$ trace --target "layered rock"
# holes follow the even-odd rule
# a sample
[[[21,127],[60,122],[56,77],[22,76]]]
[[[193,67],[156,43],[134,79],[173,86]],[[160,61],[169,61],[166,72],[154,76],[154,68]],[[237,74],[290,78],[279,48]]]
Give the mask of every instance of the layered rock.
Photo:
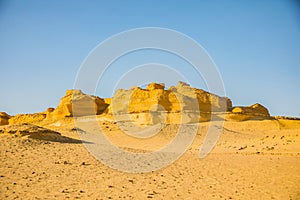
[[[103,112],[108,106],[108,104],[104,102],[104,100],[96,96],[84,94],[81,90],[68,90],[67,89],[66,94],[63,98],[62,97],[59,104],[55,110],[48,112],[47,113],[47,118],[50,119],[58,119],[66,117],[71,117],[76,116],[74,117],[89,115],[97,115],[103,113]]]
[[[171,87],[168,89],[172,91],[176,94],[180,94],[184,96],[185,98],[188,97],[192,99],[196,98],[200,112],[225,112],[231,109],[232,105],[232,103],[230,99],[226,97],[221,97],[217,95],[208,92],[200,89],[189,87],[191,86],[187,84],[179,81],[177,87]],[[186,102],[184,99],[182,102]]]
[[[189,111],[187,110],[204,112],[221,111],[225,112],[231,109],[232,105],[231,100],[226,97],[221,97],[202,90],[190,87],[189,85],[181,82],[180,81],[177,87],[172,86],[168,90],[164,90],[164,84],[160,84],[152,83],[147,86],[145,90],[138,87],[134,87],[129,90],[118,90],[112,100],[111,108],[112,112],[134,113],[147,112],[151,110],[158,110],[170,112]]]
[[[164,84],[151,83],[144,89],[138,87],[134,87],[129,90],[118,90],[112,99],[111,104],[108,109],[108,113],[119,114],[148,113],[157,118],[161,118],[161,112],[167,112],[170,120],[170,117],[180,119],[176,121],[184,120],[185,121],[195,122],[200,121],[206,121],[210,120],[212,112],[225,112],[231,109],[232,105],[231,100],[226,97],[221,97],[202,90],[190,87],[190,85],[181,82],[180,81],[176,87],[172,86],[167,91]],[[179,112],[182,114],[173,114]]]
[[[6,113],[4,112],[0,112],[0,126],[9,124],[9,122],[10,116]]]

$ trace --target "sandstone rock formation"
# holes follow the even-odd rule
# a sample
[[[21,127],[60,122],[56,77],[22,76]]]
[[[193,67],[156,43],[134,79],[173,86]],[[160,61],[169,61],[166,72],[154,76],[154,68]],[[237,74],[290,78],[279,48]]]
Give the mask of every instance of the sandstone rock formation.
[[[18,114],[14,116],[12,116],[9,120],[9,124],[27,123],[33,123],[41,121],[45,119],[46,117],[46,113],[42,112],[41,113],[27,114]]]
[[[241,121],[253,119],[266,119],[270,118],[269,110],[260,104],[257,103],[250,106],[246,106],[234,107],[230,113],[228,113],[227,118],[230,120]]]
[[[252,119],[267,119],[271,116],[266,108],[258,103],[247,107],[232,107],[232,103],[229,98],[216,95],[200,89],[194,88],[187,84],[179,81],[177,86],[172,86],[165,90],[165,84],[161,83],[151,83],[144,89],[137,87],[133,87],[129,90],[120,89],[115,93],[114,97],[104,99],[94,96],[85,94],[80,90],[67,90],[65,96],[61,98],[59,105],[55,108],[49,108],[44,112],[32,114],[19,114],[12,117],[3,112],[0,113],[0,125],[23,123],[30,123],[39,124],[38,122],[44,121],[47,123],[69,117],[75,117],[104,114],[113,115],[116,121],[133,121],[146,124],[157,123],[190,123],[222,119],[240,121]]]
[[[67,89],[66,94],[63,98],[62,97],[59,104],[56,109],[51,112],[47,112],[47,119],[58,119],[66,117],[70,117],[75,116],[75,117],[89,115],[97,115],[103,113],[103,111],[107,108],[108,104],[104,102],[104,100],[96,96],[89,95],[85,94],[80,90],[68,90]]]
[[[270,116],[268,109],[263,106],[260,104],[257,103],[250,106],[246,107],[235,107],[232,109],[232,113],[236,113],[251,114],[261,116]]]
[[[167,112],[169,116],[164,116],[163,118],[167,118],[172,121],[176,118],[179,123],[183,120],[187,122],[210,121],[212,112],[225,112],[230,110],[232,106],[231,100],[226,97],[221,97],[199,89],[193,88],[189,85],[180,81],[176,87],[172,86],[167,90],[164,89],[165,85],[163,84],[151,83],[144,89],[138,87],[134,87],[129,90],[118,90],[115,94],[107,111],[107,113],[111,113],[115,115],[141,113],[149,113],[154,121],[153,116],[158,119],[162,118],[163,113],[163,112]],[[145,120],[150,117],[144,116]]]
[[[231,100],[225,97],[221,97],[202,90],[190,87],[189,85],[181,82],[179,82],[177,87],[172,86],[168,90],[164,90],[164,84],[160,84],[152,83],[147,86],[145,90],[138,87],[131,88],[130,90],[118,90],[112,100],[111,107],[111,112],[120,113],[139,113],[153,111],[163,111],[172,112],[189,111],[187,110],[204,112],[221,111],[225,112],[231,109],[232,105]]]
[[[185,97],[189,97],[193,99],[196,98],[199,108],[200,112],[225,112],[231,109],[232,105],[232,103],[230,99],[226,97],[221,97],[217,95],[208,92],[200,89],[189,87],[191,86],[187,84],[179,81],[177,87],[172,87],[168,88],[174,92],[184,95]]]
[[[6,113],[4,112],[0,112],[0,127],[1,125],[5,125],[9,124],[9,120],[10,116]]]

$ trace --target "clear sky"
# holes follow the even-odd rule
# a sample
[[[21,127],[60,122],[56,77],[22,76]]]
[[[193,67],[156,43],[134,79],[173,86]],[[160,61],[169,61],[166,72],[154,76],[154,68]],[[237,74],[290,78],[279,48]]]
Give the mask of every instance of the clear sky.
[[[83,61],[92,49],[102,41],[115,34],[132,28],[149,27],[162,27],[176,30],[190,36],[205,48],[216,64],[222,76],[225,86],[227,96],[232,99],[234,105],[248,105],[258,102],[268,107],[272,115],[300,116],[300,108],[299,104],[300,94],[300,4],[296,1],[283,0],[223,1],[154,1],[149,0],[107,1],[83,1],[65,0],[41,1],[1,0],[0,5],[0,54],[1,84],[0,111],[4,111],[10,114],[44,111],[47,107],[56,107],[61,97],[65,95],[65,90],[73,88],[77,72]],[[109,90],[96,93],[100,96],[110,96],[113,91]]]

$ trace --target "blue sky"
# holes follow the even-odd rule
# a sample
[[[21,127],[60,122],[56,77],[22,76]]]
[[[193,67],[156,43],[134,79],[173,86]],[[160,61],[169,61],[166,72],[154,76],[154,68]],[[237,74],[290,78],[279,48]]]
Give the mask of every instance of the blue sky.
[[[73,88],[77,72],[82,63],[91,50],[101,42],[114,34],[134,28],[147,27],[162,27],[176,30],[190,36],[205,48],[216,64],[222,76],[225,86],[227,96],[232,99],[234,105],[248,105],[258,102],[268,107],[272,115],[300,116],[300,108],[299,104],[300,94],[299,90],[300,82],[300,4],[295,1],[258,0],[250,1],[145,1],[67,1],[41,1],[1,0],[0,5],[0,58],[1,80],[0,89],[2,93],[0,100],[0,111],[4,111],[10,114],[44,111],[47,107],[56,107],[65,90]],[[108,90],[96,91],[99,96],[110,96],[113,91],[108,87],[104,87]]]

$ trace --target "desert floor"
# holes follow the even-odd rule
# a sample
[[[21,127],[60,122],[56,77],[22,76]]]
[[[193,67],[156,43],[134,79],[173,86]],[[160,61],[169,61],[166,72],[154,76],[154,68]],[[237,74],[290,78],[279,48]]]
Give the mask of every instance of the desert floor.
[[[127,173],[114,170],[103,164],[93,157],[79,140],[78,132],[73,129],[73,125],[67,121],[63,121],[43,126],[59,132],[70,139],[53,141],[20,137],[0,133],[0,199],[129,199],[268,199],[300,199],[300,121],[294,120],[264,120],[262,121],[226,122],[221,136],[212,152],[201,160],[198,155],[206,133],[209,122],[199,123],[199,129],[193,143],[181,158],[170,165],[157,171],[146,173]],[[109,139],[115,144],[122,148],[150,151],[166,144],[175,134],[179,125],[166,125],[158,136],[153,138],[150,143],[144,139],[136,140],[121,134],[117,124],[102,121],[100,124]]]

